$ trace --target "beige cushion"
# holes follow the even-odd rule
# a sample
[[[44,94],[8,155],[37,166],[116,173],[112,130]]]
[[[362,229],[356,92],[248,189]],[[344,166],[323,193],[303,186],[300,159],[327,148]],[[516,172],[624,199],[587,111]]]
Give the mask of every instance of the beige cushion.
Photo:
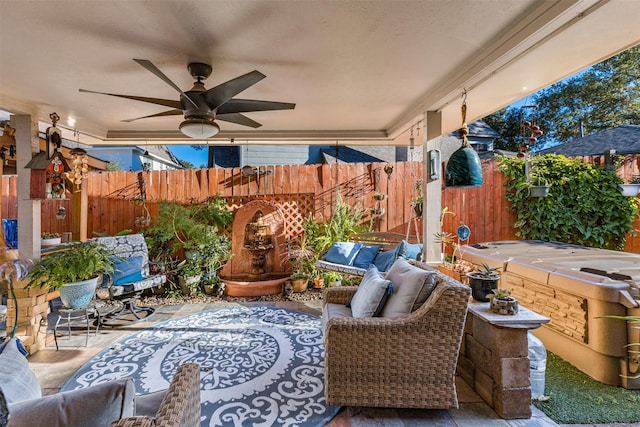
[[[385,277],[392,282],[393,290],[393,294],[390,295],[381,313],[381,317],[398,317],[406,315],[420,307],[427,299],[435,287],[436,279],[436,270],[426,270],[412,265],[402,258],[398,258],[393,265]]]
[[[58,393],[31,400],[15,403],[9,405],[10,420],[6,427],[108,427],[112,421],[127,417],[133,416],[135,409],[135,386],[132,379],[127,378],[107,382],[80,389]]]
[[[359,318],[374,317],[379,315],[385,303],[388,296],[390,281],[386,279],[378,270],[375,265],[371,264],[367,270],[360,284],[349,305],[354,318]]]
[[[351,309],[343,304],[331,303],[326,303],[323,308],[323,312],[322,321],[323,331],[326,337],[326,327],[329,321],[333,318],[342,318],[346,317],[351,318],[352,316]]]

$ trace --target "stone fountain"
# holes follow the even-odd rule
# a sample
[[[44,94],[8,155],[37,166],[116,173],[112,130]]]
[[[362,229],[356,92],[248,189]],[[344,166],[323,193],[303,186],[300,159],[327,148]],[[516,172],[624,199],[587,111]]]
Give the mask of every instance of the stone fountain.
[[[220,272],[220,279],[224,282],[228,296],[259,296],[276,294],[282,292],[282,286],[289,278],[288,260],[286,248],[285,223],[283,214],[275,204],[261,200],[256,200],[243,205],[235,214],[232,229],[232,252],[233,256]]]

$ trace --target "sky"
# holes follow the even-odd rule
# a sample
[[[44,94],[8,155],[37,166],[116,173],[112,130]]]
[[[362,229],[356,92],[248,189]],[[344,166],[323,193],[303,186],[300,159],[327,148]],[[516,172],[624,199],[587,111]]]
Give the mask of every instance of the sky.
[[[171,151],[177,158],[181,160],[185,160],[191,163],[196,167],[207,164],[207,149],[199,150],[201,151],[195,150],[191,145],[171,145],[168,146]]]

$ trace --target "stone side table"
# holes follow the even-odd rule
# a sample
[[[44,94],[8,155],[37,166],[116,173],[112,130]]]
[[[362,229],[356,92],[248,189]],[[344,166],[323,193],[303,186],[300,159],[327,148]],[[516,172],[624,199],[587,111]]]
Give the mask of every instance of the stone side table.
[[[517,315],[502,315],[491,312],[488,303],[470,302],[464,332],[456,373],[463,379],[504,419],[531,418],[531,396],[527,330],[538,328],[542,324],[551,320],[523,307],[519,308]]]

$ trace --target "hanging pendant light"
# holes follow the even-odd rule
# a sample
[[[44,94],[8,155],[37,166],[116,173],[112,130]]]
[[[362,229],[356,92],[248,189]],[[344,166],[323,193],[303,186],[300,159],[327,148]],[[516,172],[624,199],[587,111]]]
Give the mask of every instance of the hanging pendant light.
[[[462,146],[452,154],[445,169],[446,180],[445,185],[448,187],[470,187],[481,186],[483,182],[482,175],[482,168],[478,154],[471,146],[468,141],[467,136],[469,131],[466,121],[466,113],[467,109],[466,102],[466,90],[463,94],[464,100],[461,108],[462,116],[462,126],[458,133],[462,141]]]

